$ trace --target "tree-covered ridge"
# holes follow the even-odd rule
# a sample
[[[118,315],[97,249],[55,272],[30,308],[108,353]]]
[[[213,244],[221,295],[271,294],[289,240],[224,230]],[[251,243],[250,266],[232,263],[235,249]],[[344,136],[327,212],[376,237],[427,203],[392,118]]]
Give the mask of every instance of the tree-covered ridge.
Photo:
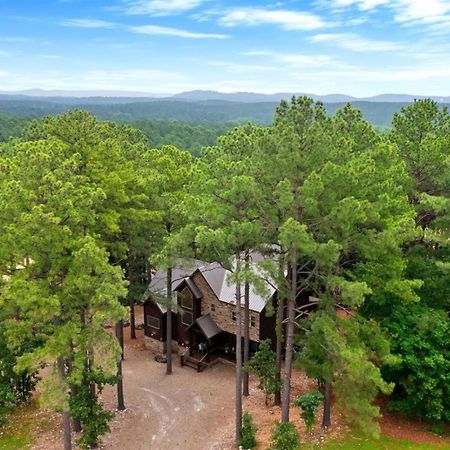
[[[0,114],[0,142],[6,141],[11,137],[16,137],[20,136],[24,128],[29,121],[26,117],[22,117],[4,114]]]
[[[70,425],[83,430],[80,442],[84,447],[97,445],[110,417],[97,398],[105,383],[118,383],[119,409],[123,409],[120,339],[128,305],[133,328],[133,309],[143,289],[141,273],[144,264],[165,268],[170,287],[171,271],[177,258],[194,256],[219,263],[230,270],[236,289],[236,323],[236,439],[240,438],[242,420],[243,364],[248,362],[248,292],[250,283],[264,294],[268,279],[280,295],[276,324],[278,341],[270,383],[282,388],[282,422],[289,422],[291,371],[294,364],[319,381],[324,397],[323,426],[330,425],[332,391],[348,420],[366,432],[377,433],[375,398],[380,392],[390,396],[392,408],[436,423],[449,420],[450,343],[449,324],[449,179],[450,117],[446,109],[429,100],[415,102],[394,116],[392,130],[380,135],[358,110],[348,104],[330,117],[324,105],[305,97],[280,103],[271,126],[246,125],[234,128],[194,158],[170,144],[153,149],[155,140],[190,135],[193,143],[204,130],[183,124],[140,123],[146,134],[131,126],[99,121],[90,113],[80,110],[29,122],[20,137],[0,144],[0,416],[4,417],[18,401],[26,400],[34,385],[34,376],[45,363],[53,364],[53,376],[43,381],[43,400],[62,414],[68,450],[70,446]],[[265,255],[256,272],[250,261],[251,249]],[[305,291],[311,295],[307,308],[298,307],[296,300]],[[281,372],[281,348],[285,346],[285,372]],[[115,324],[119,341],[105,328]],[[282,342],[282,323],[287,329],[286,342]],[[171,286],[167,291],[167,305],[171,305]],[[303,352],[296,354],[293,346],[300,346]],[[212,128],[211,140],[220,127]]]
[[[147,138],[150,146],[155,148],[165,145],[174,145],[179,148],[188,151],[193,155],[198,156],[202,147],[212,146],[217,143],[217,138],[227,133],[234,125],[226,124],[195,123],[165,120],[132,120],[129,124],[133,127],[141,131]],[[33,119],[24,117],[0,114],[0,141],[6,141],[10,138],[15,137],[19,137],[28,123]]]
[[[74,109],[83,109],[91,112],[102,120],[111,120],[129,123],[138,120],[152,120],[175,121],[192,123],[227,124],[251,122],[266,125],[272,122],[278,102],[260,102],[252,103],[216,100],[187,101],[167,99],[157,99],[136,101],[116,99],[82,99],[60,98],[56,99],[38,98],[12,99],[4,95],[0,100],[0,113],[22,117],[39,117],[58,114]],[[361,110],[368,121],[374,126],[380,129],[391,128],[393,115],[409,105],[409,103],[375,102],[364,101],[351,101],[354,108]],[[323,104],[329,115],[333,115],[338,110],[345,106],[345,102]]]

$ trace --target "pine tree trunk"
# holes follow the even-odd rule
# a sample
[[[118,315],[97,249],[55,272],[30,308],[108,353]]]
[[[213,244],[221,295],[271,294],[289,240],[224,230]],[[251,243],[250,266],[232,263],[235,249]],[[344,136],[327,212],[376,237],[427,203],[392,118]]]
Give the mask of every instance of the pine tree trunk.
[[[249,300],[250,290],[250,285],[246,280],[244,288],[244,360],[244,364],[248,362],[249,358],[249,352],[250,340],[249,336],[250,318]],[[243,373],[243,396],[249,396],[249,372],[245,371]],[[245,257],[245,262],[247,271],[249,268],[249,253],[247,250]]]
[[[283,344],[283,330],[284,308],[284,298],[279,298],[278,301],[277,311],[276,326],[276,365],[277,367],[276,380],[279,385],[281,385],[281,372],[282,366]],[[274,404],[279,406],[281,403],[281,389],[275,393],[274,398]]]
[[[287,328],[286,346],[285,367],[282,401],[282,416],[281,418],[282,422],[289,422],[290,403],[291,383],[292,366],[293,358],[293,349],[295,325],[295,313],[297,290],[297,259],[296,252],[293,250],[291,265],[291,290],[290,295],[287,301],[287,315],[288,319]]]
[[[81,422],[79,419],[73,418],[72,419],[72,427],[73,431],[77,433],[81,432],[82,428]],[[73,383],[70,388],[71,392],[71,397],[72,399],[76,397],[77,395],[78,390],[77,387]]]
[[[241,321],[241,286],[239,280],[236,283],[236,290],[235,294],[236,298],[236,307],[235,311],[236,321],[236,426],[235,437],[237,446],[241,436],[242,418],[242,344]],[[240,261],[240,253],[236,252],[236,272],[239,273],[241,264]]]
[[[323,412],[323,416],[322,427],[325,428],[331,426],[331,382],[327,381],[324,384],[324,395]]]
[[[168,375],[172,374],[172,268],[167,268],[167,287],[166,285],[167,292],[167,324],[166,329],[167,333],[166,338],[166,358],[167,362],[166,367],[166,374]]]
[[[117,384],[117,396],[118,404],[117,408],[119,411],[123,411],[126,409],[124,401],[123,379],[122,366],[122,360],[118,359],[120,360],[117,363],[117,375],[118,379]]]
[[[125,410],[124,398],[123,381],[122,371],[123,349],[123,320],[121,320],[116,323],[116,336],[121,346],[122,350],[122,355],[117,364],[117,397],[118,405],[117,409],[121,411]]]
[[[136,332],[135,313],[135,304],[134,299],[130,298],[130,338],[132,339],[136,339]]]
[[[74,351],[74,347],[73,342],[70,342],[70,357],[68,360],[68,373],[72,372],[73,366],[73,361],[74,357],[73,355]],[[73,418],[72,419],[72,428],[74,432],[79,433],[82,429],[81,423],[79,419]],[[70,393],[71,399],[77,398],[76,397],[78,392],[78,388],[75,384],[71,384],[70,389]]]
[[[61,415],[64,440],[64,450],[72,450],[71,434],[71,430],[70,417],[69,411],[62,411]],[[65,380],[66,375],[65,370],[65,366],[63,357],[59,356],[57,360],[58,371],[60,376],[62,380]]]
[[[136,339],[136,334],[135,311],[135,306],[134,295],[135,289],[133,288],[134,284],[138,282],[137,265],[137,258],[133,256],[129,255],[127,262],[128,272],[128,276],[130,285],[129,292],[132,295],[129,295],[130,320],[130,339]]]

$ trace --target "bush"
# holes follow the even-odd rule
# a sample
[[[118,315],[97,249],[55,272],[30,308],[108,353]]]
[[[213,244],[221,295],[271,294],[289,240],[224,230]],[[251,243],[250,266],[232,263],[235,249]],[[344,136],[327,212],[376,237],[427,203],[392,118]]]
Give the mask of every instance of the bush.
[[[299,436],[296,428],[294,424],[290,422],[276,422],[275,426],[272,431],[272,441],[270,449],[273,450],[297,450],[300,444],[299,440]]]
[[[265,402],[267,406],[269,396],[281,391],[281,383],[277,380],[278,370],[276,364],[276,356],[271,348],[270,340],[268,339],[260,342],[258,351],[254,355],[249,362],[245,365],[244,370],[257,374],[259,381],[258,388],[262,390],[265,394]]]
[[[324,397],[319,391],[312,390],[303,395],[298,397],[294,402],[294,405],[302,409],[301,417],[305,423],[307,432],[311,432],[316,422],[316,416],[318,408]]]
[[[243,417],[241,431],[241,437],[239,441],[239,445],[243,447],[246,450],[252,449],[256,448],[256,436],[257,428],[254,424],[251,416],[248,412],[244,412]]]
[[[99,370],[95,372],[85,372],[81,384],[78,388],[77,394],[70,399],[70,413],[73,419],[77,419],[81,422],[82,428],[82,432],[77,444],[84,449],[95,448],[100,444],[101,436],[110,431],[108,423],[113,417],[112,413],[104,410],[102,405],[98,399],[98,395],[102,390],[105,384],[113,384],[117,378],[105,376],[104,373]],[[96,392],[94,395],[90,389],[91,383],[96,385]]]

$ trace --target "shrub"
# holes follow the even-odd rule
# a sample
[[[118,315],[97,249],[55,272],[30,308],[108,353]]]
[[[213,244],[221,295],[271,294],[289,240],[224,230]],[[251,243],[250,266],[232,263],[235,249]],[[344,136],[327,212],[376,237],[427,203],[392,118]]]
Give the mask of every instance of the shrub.
[[[70,413],[73,418],[80,420],[82,427],[82,432],[77,444],[84,449],[95,448],[100,444],[101,436],[110,430],[108,423],[114,417],[112,413],[104,410],[102,405],[98,399],[98,395],[102,390],[105,384],[112,384],[116,382],[116,377],[109,377],[99,370],[94,372],[85,372],[81,384],[78,388],[77,394],[70,399]],[[97,391],[94,395],[90,388],[91,383],[96,385]]]
[[[272,441],[270,449],[273,450],[297,450],[299,446],[299,436],[296,428],[294,424],[290,422],[276,422],[275,426],[272,431]]]
[[[270,340],[268,339],[260,342],[259,349],[243,369],[249,372],[254,373],[258,376],[259,381],[258,388],[262,390],[265,394],[265,403],[268,404],[268,397],[280,391],[281,389],[281,384],[277,378],[278,370],[276,364],[276,356],[270,346]]]
[[[242,422],[241,433],[241,437],[239,441],[239,445],[243,447],[246,450],[252,449],[256,448],[256,436],[257,428],[254,424],[251,416],[248,412],[244,412]]]
[[[313,390],[299,397],[294,401],[294,405],[302,409],[301,417],[305,423],[307,432],[311,432],[316,422],[316,415],[320,404],[324,397],[319,391]]]

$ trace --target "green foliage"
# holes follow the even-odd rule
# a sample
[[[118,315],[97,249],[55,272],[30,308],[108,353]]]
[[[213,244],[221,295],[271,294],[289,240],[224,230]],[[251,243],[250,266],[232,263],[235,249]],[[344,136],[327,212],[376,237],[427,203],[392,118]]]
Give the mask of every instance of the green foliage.
[[[271,348],[271,341],[268,339],[260,342],[258,350],[245,366],[245,370],[256,374],[259,381],[258,388],[262,390],[265,394],[266,406],[268,402],[268,397],[280,391],[282,386],[280,382],[277,379],[277,371],[275,353]]]
[[[21,134],[24,127],[25,127],[29,120],[26,118],[19,117],[10,115],[0,114],[0,142],[9,140],[9,138],[14,137],[19,137]]]
[[[254,424],[251,416],[248,412],[244,412],[242,418],[241,437],[239,441],[239,445],[243,447],[243,449],[247,450],[251,450],[256,448],[257,444],[256,439],[257,428]]]
[[[226,134],[232,125],[188,123],[188,122],[153,120],[140,120],[132,122],[130,125],[142,131],[148,139],[151,147],[161,147],[165,145],[172,145],[184,150],[188,151],[194,156],[200,156],[202,147],[209,147],[217,144],[218,137]]]
[[[0,386],[0,428],[6,424],[8,419],[9,414],[13,411],[15,399],[15,397],[9,385],[1,383]]]
[[[299,436],[297,430],[295,426],[292,422],[276,422],[274,428],[272,429],[272,433],[271,437],[272,441],[270,447],[271,450],[298,450],[300,443]]]
[[[378,407],[372,404],[379,391],[389,395],[394,386],[383,380],[381,373],[380,366],[392,364],[397,361],[390,353],[389,342],[383,334],[375,321],[367,321],[357,317],[347,320],[343,320],[326,314],[322,312],[317,312],[310,318],[309,323],[303,324],[308,328],[308,332],[301,340],[304,346],[303,350],[298,356],[296,364],[304,369],[310,377],[322,379],[331,381],[336,392],[338,404],[346,413],[346,419],[362,431],[368,434],[376,435],[379,431],[378,425],[372,420],[380,415]]]
[[[305,423],[307,432],[311,432],[313,429],[316,422],[316,417],[318,409],[320,404],[323,400],[323,395],[318,391],[311,390],[307,392],[307,393],[298,397],[294,401],[294,405],[302,409],[301,416]]]
[[[395,382],[397,386],[390,407],[398,411],[432,421],[450,421],[450,323],[446,312],[431,309],[424,305],[400,306],[393,309],[389,316],[382,321],[391,334],[392,351],[401,357],[400,362],[386,371],[386,378]]]
[[[86,371],[75,396],[70,399],[70,413],[73,418],[79,420],[82,426],[82,431],[81,436],[77,442],[80,447],[85,449],[96,448],[101,442],[101,436],[111,430],[107,423],[112,419],[113,414],[104,410],[102,405],[99,401],[98,396],[102,391],[105,384],[112,384],[116,382],[115,377],[107,376],[101,371],[89,372]],[[96,392],[94,395],[91,390],[91,385],[96,386]]]
[[[12,349],[8,347],[8,340],[5,334],[5,322],[6,310],[0,311],[0,427],[5,424],[9,415],[16,405],[26,403],[30,398],[38,378],[35,373],[27,370],[15,370],[17,358],[36,345],[36,341],[28,341],[23,347]]]

